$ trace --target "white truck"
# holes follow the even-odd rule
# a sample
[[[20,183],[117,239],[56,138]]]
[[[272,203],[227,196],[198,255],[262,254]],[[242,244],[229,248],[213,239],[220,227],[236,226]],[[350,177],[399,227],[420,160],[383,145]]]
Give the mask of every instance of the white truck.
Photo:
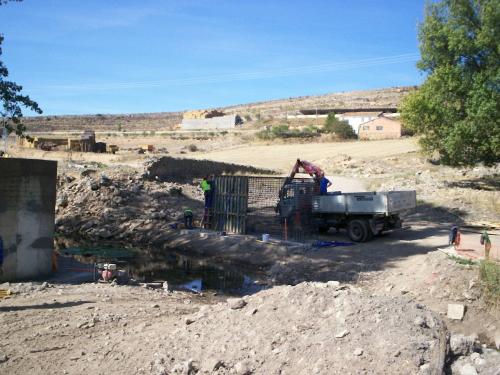
[[[305,226],[311,225],[321,233],[325,233],[332,227],[337,229],[346,228],[348,236],[353,242],[364,242],[385,231],[401,228],[402,222],[399,215],[403,212],[416,207],[416,191],[359,192],[355,193],[345,193],[337,192],[320,195],[320,181],[325,177],[322,169],[308,161],[297,159],[290,174],[285,180],[280,190],[276,211],[285,225],[301,229]],[[294,177],[302,170],[313,178],[299,179]]]
[[[338,228],[346,228],[349,238],[356,242],[364,242],[385,231],[401,228],[402,222],[399,215],[403,212],[416,207],[416,191],[388,191],[386,192],[369,192],[330,194],[313,196],[311,208],[313,220],[320,232],[327,232],[331,227]]]

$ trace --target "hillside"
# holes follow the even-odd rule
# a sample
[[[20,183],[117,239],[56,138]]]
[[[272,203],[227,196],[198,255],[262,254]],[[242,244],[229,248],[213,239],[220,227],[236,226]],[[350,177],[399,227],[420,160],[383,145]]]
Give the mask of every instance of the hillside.
[[[346,108],[362,108],[397,107],[404,96],[414,88],[410,87],[396,87],[391,88],[346,92],[333,93],[317,96],[307,96],[251,103],[219,108],[225,112],[238,114],[249,120],[271,119],[298,113],[299,109]],[[182,112],[162,112],[156,113],[108,115],[102,114],[86,115],[26,117],[24,121],[29,131],[40,131],[44,132],[57,131],[80,131],[86,129],[91,129],[97,131],[147,131],[172,130],[182,120]]]

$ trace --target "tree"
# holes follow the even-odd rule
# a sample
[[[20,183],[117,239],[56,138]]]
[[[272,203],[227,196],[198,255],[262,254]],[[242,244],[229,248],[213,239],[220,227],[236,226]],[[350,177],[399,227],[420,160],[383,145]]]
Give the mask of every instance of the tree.
[[[26,128],[22,123],[22,107],[28,108],[37,113],[41,114],[42,112],[38,104],[29,97],[29,96],[21,94],[22,86],[7,80],[9,72],[6,66],[0,59],[0,116],[1,120],[0,126],[7,131],[7,135],[14,131],[17,136],[26,137],[24,133]],[[2,50],[1,46],[4,39],[3,35],[0,34],[0,58],[2,54]],[[7,0],[0,0],[0,5],[7,3]]]
[[[421,136],[420,142],[424,150],[429,153],[438,152],[442,162],[452,165],[470,165],[480,162],[491,164],[500,161],[500,0],[443,0],[437,3],[430,3],[426,8],[425,18],[419,29],[419,36],[421,59],[417,64],[418,68],[428,74],[426,81],[414,92],[409,94],[402,102],[400,110],[404,124]]]
[[[356,138],[356,135],[352,127],[349,125],[348,121],[340,120],[336,118],[334,113],[329,113],[326,119],[325,123],[323,127],[323,132],[328,133],[335,133],[339,138],[344,139],[349,139]]]

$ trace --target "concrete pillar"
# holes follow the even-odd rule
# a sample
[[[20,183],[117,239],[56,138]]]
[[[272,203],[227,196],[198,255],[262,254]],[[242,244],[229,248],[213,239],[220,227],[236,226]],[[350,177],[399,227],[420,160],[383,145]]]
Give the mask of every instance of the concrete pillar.
[[[57,162],[31,159],[0,158],[0,235],[3,240],[3,264],[1,268],[0,281],[9,281],[38,278],[51,274],[51,263],[53,248],[56,190]]]

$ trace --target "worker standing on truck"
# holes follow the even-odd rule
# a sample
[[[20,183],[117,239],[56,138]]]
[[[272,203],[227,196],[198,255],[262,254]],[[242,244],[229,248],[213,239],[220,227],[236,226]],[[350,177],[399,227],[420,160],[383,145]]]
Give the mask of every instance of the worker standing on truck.
[[[332,185],[332,183],[325,177],[324,173],[321,174],[320,183],[320,195],[326,195],[327,193],[328,187]]]

